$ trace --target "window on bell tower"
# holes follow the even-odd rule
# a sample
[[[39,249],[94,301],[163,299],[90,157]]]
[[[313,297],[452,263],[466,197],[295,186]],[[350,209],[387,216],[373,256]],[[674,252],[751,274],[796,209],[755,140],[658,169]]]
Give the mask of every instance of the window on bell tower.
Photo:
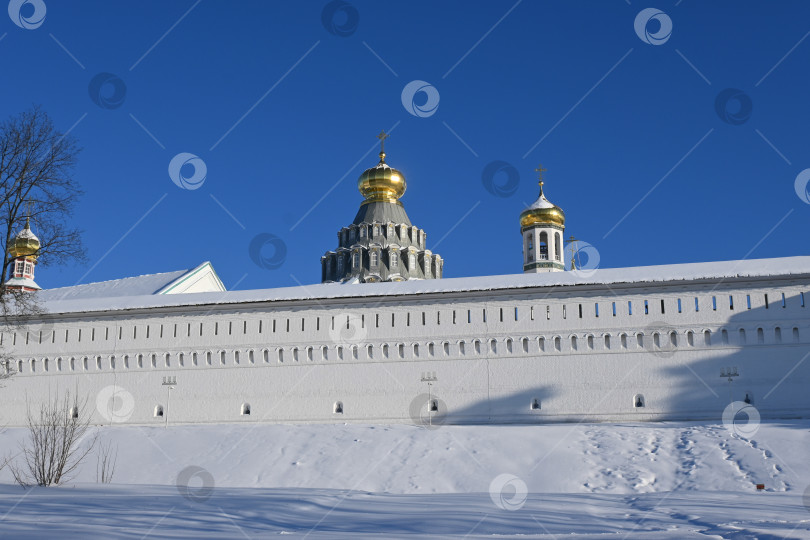
[[[379,256],[377,251],[372,251],[370,254],[370,266],[375,268],[378,264]]]
[[[353,255],[353,266],[356,270],[360,265],[360,253],[356,251]]]
[[[397,268],[398,264],[398,255],[395,251],[390,254],[390,266],[393,270],[393,268]]]
[[[559,261],[561,258],[561,251],[560,253],[561,245],[561,238],[560,233],[555,233],[555,259]]]
[[[541,232],[539,238],[539,260],[548,260],[548,234],[545,232]]]

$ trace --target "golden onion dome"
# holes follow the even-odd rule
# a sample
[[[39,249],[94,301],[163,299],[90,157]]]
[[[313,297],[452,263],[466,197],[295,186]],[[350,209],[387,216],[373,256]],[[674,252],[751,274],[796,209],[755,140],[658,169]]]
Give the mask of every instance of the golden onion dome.
[[[539,181],[540,193],[537,200],[520,214],[520,223],[522,228],[534,225],[549,224],[557,225],[563,228],[565,223],[565,214],[561,208],[548,201],[543,192],[543,182]]]
[[[18,233],[12,241],[8,251],[9,257],[13,258],[27,256],[36,260],[38,252],[40,248],[40,242],[37,236],[30,230],[30,218],[27,219],[25,227]]]
[[[406,189],[406,183],[405,178],[400,171],[390,167],[385,161],[386,154],[382,151],[379,153],[380,161],[377,165],[364,171],[358,179],[358,188],[361,193],[366,199],[362,204],[368,204],[374,202],[386,202],[390,203],[401,204],[398,199],[403,195]]]

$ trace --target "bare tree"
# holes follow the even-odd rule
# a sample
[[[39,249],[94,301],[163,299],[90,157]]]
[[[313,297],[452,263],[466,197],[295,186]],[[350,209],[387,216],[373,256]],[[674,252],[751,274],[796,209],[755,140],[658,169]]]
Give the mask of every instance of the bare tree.
[[[13,366],[10,358],[3,354],[2,350],[0,350],[0,389],[4,386],[3,382],[9,379],[16,374],[16,370]]]
[[[115,472],[117,461],[117,456],[118,452],[117,447],[113,448],[112,441],[107,441],[109,442],[99,444],[97,459],[97,482],[102,483],[111,483]]]
[[[9,456],[3,456],[5,457],[0,457],[0,471],[1,471],[10,463],[12,458]]]
[[[0,331],[16,331],[30,325],[34,318],[41,316],[45,311],[36,295],[17,289],[8,289],[2,288],[0,292],[0,325]],[[5,347],[0,347],[0,388],[4,387],[4,383],[18,373],[15,368],[14,355]]]
[[[39,314],[34,295],[6,288],[11,262],[9,248],[15,237],[29,218],[41,245],[35,254],[38,264],[44,266],[86,259],[79,229],[69,225],[72,211],[82,192],[73,176],[79,150],[75,138],[56,129],[48,115],[38,107],[34,107],[0,123],[0,242],[4,252],[0,284],[0,316],[6,322],[21,315]]]
[[[87,455],[92,451],[96,443],[96,437],[90,434],[87,400],[81,402],[67,391],[62,399],[57,394],[49,401],[40,405],[38,413],[32,413],[29,403],[27,418],[29,433],[28,440],[20,444],[20,453],[17,461],[12,462],[9,466],[16,482],[23,486],[31,485],[48,486],[65,482],[71,478]],[[87,435],[89,440],[84,441]]]

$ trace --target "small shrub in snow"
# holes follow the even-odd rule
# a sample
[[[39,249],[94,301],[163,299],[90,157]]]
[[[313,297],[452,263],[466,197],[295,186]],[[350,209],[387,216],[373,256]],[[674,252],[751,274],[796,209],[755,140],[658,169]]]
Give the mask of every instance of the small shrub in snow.
[[[89,416],[86,412],[86,400],[81,403],[67,392],[61,400],[58,394],[50,401],[41,404],[38,411],[33,413],[29,403],[27,417],[29,435],[28,439],[20,444],[20,453],[17,460],[10,464],[10,468],[16,482],[22,486],[34,485],[47,486],[63,483],[70,479],[86,456],[91,452],[96,442],[95,436],[82,444],[89,430]]]

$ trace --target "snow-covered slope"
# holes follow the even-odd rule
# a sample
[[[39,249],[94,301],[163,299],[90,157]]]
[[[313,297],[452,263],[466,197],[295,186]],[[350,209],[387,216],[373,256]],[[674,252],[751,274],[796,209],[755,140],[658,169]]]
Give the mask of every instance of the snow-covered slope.
[[[621,531],[628,538],[810,538],[810,498],[801,499],[810,483],[807,455],[810,448],[810,422],[764,423],[749,441],[732,434],[721,425],[686,423],[638,424],[587,424],[532,426],[442,426],[434,430],[411,426],[261,425],[184,426],[164,428],[100,427],[100,438],[118,448],[118,463],[113,485],[96,484],[95,456],[88,460],[70,487],[28,490],[12,486],[9,471],[0,472],[0,505],[9,512],[0,521],[0,531],[13,537],[84,538],[94,534],[117,538],[252,537],[291,533],[312,538],[400,537],[414,533],[429,537],[468,534],[472,537],[531,535],[538,537],[578,533],[567,538],[592,538],[595,534]],[[14,451],[26,430],[10,429],[0,436],[0,455]]]

